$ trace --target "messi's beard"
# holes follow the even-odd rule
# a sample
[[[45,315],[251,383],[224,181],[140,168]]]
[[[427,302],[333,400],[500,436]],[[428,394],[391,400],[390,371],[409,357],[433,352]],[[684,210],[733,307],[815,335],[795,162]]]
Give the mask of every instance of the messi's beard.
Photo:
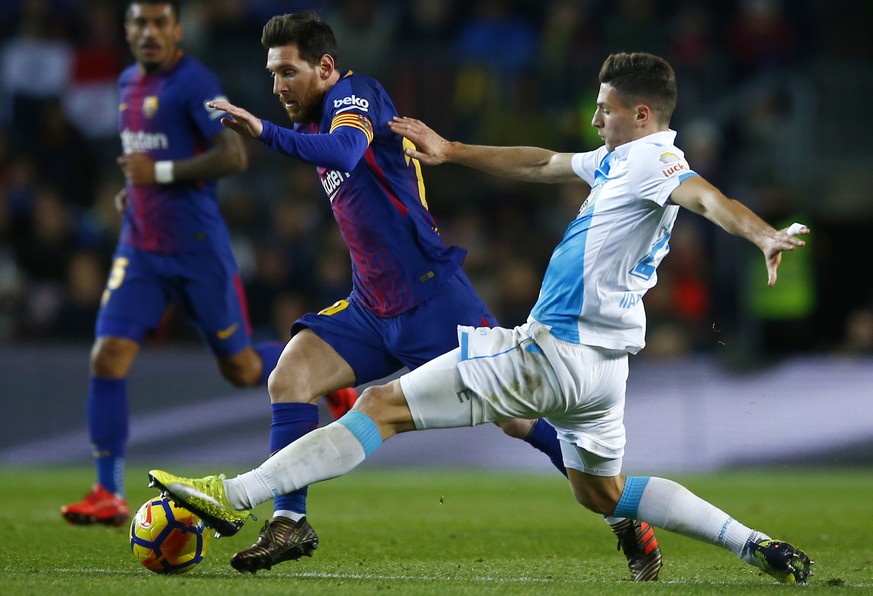
[[[300,124],[319,123],[321,116],[321,104],[309,105],[302,109],[296,109],[292,110],[286,109],[286,113],[291,121],[296,124]]]
[[[311,96],[311,101],[306,102],[300,101],[296,109],[292,110],[286,108],[286,112],[290,120],[297,124],[318,123],[321,118],[325,93],[318,93],[313,90]]]

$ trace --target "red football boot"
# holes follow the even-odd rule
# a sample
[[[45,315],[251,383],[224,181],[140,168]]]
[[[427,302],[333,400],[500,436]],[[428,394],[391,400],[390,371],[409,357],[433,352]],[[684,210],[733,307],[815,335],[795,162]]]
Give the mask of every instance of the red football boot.
[[[95,484],[91,491],[84,496],[82,501],[62,506],[60,510],[63,517],[70,523],[76,525],[90,525],[99,523],[108,525],[119,526],[129,522],[129,507],[124,499],[108,491],[99,484]]]
[[[623,551],[626,556],[631,577],[636,582],[652,581],[657,580],[662,563],[662,556],[654,530],[650,524],[636,520],[627,519],[611,527],[618,540],[618,548]]]
[[[331,392],[324,396],[331,412],[335,419],[338,419],[351,409],[358,398],[358,394],[354,388],[347,388]]]

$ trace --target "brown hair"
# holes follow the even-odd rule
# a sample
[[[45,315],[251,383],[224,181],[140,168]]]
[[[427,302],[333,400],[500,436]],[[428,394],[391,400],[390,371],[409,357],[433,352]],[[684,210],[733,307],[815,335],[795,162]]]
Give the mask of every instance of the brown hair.
[[[674,71],[668,62],[662,58],[648,53],[636,52],[638,53],[615,53],[607,57],[602,66],[599,75],[599,82],[611,85],[617,92],[620,100],[627,106],[637,102],[648,103],[660,121],[668,125],[677,101],[677,89]]]
[[[300,57],[311,64],[317,63],[325,53],[332,56],[337,60],[337,43],[332,30],[328,24],[320,20],[314,11],[304,11],[300,12],[274,16],[264,25],[261,41],[264,48],[268,49],[293,44],[297,44]]]
[[[179,21],[180,15],[180,8],[178,0],[131,0],[128,4],[126,14],[128,14],[132,5],[137,4],[155,5],[160,4],[167,4],[171,6],[173,12],[177,22]]]

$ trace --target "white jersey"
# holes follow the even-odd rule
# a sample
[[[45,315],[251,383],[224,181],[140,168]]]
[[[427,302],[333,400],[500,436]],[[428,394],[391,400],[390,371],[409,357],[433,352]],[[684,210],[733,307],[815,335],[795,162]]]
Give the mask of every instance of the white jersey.
[[[669,202],[670,195],[685,178],[694,175],[682,153],[674,144],[676,132],[667,129],[624,144],[609,152],[603,147],[590,152],[575,154],[571,161],[574,172],[591,186],[591,191],[551,257],[537,301],[531,313],[532,319],[550,327],[553,335],[564,341],[636,353],[644,347],[646,320],[642,297],[657,282],[656,267],[669,251],[669,240],[679,207]]]

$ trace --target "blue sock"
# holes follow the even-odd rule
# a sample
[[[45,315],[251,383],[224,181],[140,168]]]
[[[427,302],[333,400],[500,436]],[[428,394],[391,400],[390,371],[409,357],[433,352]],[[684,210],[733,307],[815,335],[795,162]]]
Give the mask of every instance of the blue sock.
[[[299,438],[315,429],[318,423],[318,409],[316,405],[307,403],[272,403],[272,421],[270,437],[270,446],[271,454],[275,453]],[[302,514],[306,514],[306,501],[308,486],[291,493],[274,498],[274,511],[286,510]]]
[[[568,476],[563,462],[563,458],[559,440],[556,433],[555,429],[543,419],[538,419],[524,440],[547,455],[555,467],[565,476]]]
[[[87,415],[90,438],[94,446],[94,454],[97,470],[97,480],[108,492],[124,494],[124,468],[125,446],[128,433],[128,403],[126,379],[111,379],[91,377],[87,410]]]
[[[620,517],[632,519],[636,519],[641,498],[644,491],[651,477],[627,477],[623,491],[612,515],[615,517]]]
[[[263,365],[262,375],[259,384],[266,385],[268,379],[270,374],[275,368],[279,358],[285,347],[283,343],[276,341],[264,342],[253,345],[253,348],[260,357],[262,361]]]
[[[339,419],[336,422],[346,427],[360,443],[365,453],[365,457],[369,457],[383,442],[378,428],[371,418],[362,412],[354,409],[348,412]]]

